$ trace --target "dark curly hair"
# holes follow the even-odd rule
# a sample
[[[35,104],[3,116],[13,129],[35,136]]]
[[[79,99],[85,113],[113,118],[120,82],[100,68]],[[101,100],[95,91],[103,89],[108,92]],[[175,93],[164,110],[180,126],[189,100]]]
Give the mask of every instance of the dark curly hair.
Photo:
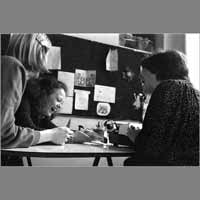
[[[47,75],[37,78],[33,78],[28,81],[25,93],[27,95],[31,98],[33,103],[39,107],[41,106],[44,99],[48,99],[49,95],[51,95],[57,89],[64,89],[65,93],[67,93],[67,87],[63,82],[59,81],[54,77],[52,76]]]
[[[169,51],[161,52],[160,52],[145,58],[142,60],[141,65],[144,69],[145,68],[156,75],[157,80],[179,79],[188,79],[188,70],[186,62],[185,56],[183,53],[176,50],[167,50]]]

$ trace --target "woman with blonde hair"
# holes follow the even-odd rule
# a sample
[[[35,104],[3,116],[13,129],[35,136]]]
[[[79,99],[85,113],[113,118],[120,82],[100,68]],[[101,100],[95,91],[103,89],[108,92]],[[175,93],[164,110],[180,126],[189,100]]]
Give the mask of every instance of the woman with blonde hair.
[[[6,55],[1,57],[1,148],[6,148],[27,147],[41,143],[46,142],[50,142],[60,145],[64,143],[67,137],[69,137],[72,132],[66,127],[60,127],[39,131],[29,128],[18,126],[15,123],[15,114],[20,104],[22,96],[24,92],[26,85],[27,81],[32,77],[37,77],[41,73],[48,71],[46,66],[47,56],[48,49],[51,47],[51,43],[46,34],[40,33],[35,33],[33,34],[11,34],[9,43]],[[16,165],[10,156],[1,155],[2,165]]]

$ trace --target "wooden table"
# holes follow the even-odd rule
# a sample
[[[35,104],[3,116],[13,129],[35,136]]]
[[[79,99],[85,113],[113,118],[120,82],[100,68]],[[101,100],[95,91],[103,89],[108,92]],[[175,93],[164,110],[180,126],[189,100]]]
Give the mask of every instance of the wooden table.
[[[107,146],[105,147],[101,145],[81,144],[65,144],[64,146],[54,145],[39,145],[33,146],[26,148],[0,149],[2,154],[10,155],[14,155],[22,157],[27,157],[28,165],[32,167],[31,159],[29,158],[33,157],[54,158],[86,158],[93,157],[95,158],[93,164],[93,166],[98,166],[101,157],[106,157],[107,159],[108,166],[113,166],[112,157],[127,157],[133,155],[134,151],[134,149],[129,147],[124,147]]]

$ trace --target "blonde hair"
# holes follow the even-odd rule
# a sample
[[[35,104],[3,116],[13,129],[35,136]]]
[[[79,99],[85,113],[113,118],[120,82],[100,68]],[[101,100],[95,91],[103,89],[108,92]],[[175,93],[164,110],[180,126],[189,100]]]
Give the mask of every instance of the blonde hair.
[[[46,55],[48,50],[51,46],[51,43],[46,34],[42,33],[35,33],[31,34],[11,34],[9,43],[7,51],[7,55],[15,57],[23,64],[27,71],[36,72],[34,73],[43,72],[48,72],[48,70],[45,61]]]

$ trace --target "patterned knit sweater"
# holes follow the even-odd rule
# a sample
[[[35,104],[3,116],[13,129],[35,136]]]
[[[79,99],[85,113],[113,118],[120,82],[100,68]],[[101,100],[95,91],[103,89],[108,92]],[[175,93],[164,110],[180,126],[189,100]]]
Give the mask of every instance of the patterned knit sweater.
[[[172,165],[199,165],[199,108],[200,96],[199,91],[195,90],[192,85],[188,80],[168,80],[160,83],[153,93],[150,100],[143,123],[143,129],[136,139],[135,143],[136,145],[136,158],[151,163],[162,163]]]

